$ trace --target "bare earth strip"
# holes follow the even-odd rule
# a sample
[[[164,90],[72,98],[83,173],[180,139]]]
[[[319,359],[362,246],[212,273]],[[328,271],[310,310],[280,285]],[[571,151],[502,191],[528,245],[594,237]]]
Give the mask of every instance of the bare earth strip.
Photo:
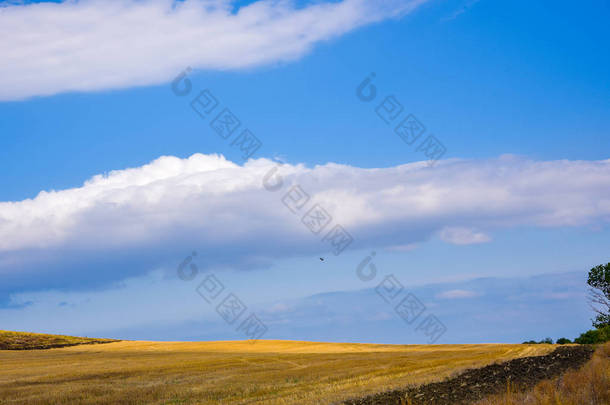
[[[216,404],[318,404],[331,403],[410,385],[438,381],[464,370],[514,358],[546,354],[554,349],[549,345],[390,345],[323,343],[290,341],[226,342],[161,342],[123,341],[99,345],[76,346],[49,350],[15,351],[0,350],[0,404]]]

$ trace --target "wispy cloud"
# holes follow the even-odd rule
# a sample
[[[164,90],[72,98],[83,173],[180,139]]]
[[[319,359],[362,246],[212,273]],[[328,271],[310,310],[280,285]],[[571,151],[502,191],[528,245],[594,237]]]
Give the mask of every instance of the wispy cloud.
[[[449,15],[440,20],[444,22],[453,20],[463,14],[476,4],[481,0],[466,0],[459,8],[454,11]]]
[[[440,238],[444,241],[450,243],[458,245],[464,245],[484,243],[491,241],[491,237],[486,234],[467,227],[446,227],[441,230],[439,234]]]
[[[444,291],[435,295],[436,299],[455,299],[472,298],[478,295],[476,292],[467,290],[456,289],[452,290]]]
[[[87,91],[156,84],[168,81],[186,66],[202,69],[239,69],[297,59],[310,50],[314,44],[337,37],[361,26],[408,13],[426,0],[351,0],[320,2],[297,8],[292,1],[259,0],[236,10],[231,0],[120,0],[114,1],[82,0],[37,4],[0,6],[0,52],[4,60],[0,67],[0,100],[12,100],[69,91]]]
[[[210,340],[223,340],[240,338],[233,327],[228,326],[200,296],[192,293],[193,285],[177,279],[169,280],[158,272],[128,280],[120,287],[87,291],[52,291],[14,294],[12,306],[0,309],[3,327],[14,330],[27,330],[129,339]],[[573,338],[588,327],[591,314],[586,298],[586,272],[576,272],[520,278],[482,278],[409,287],[409,291],[424,301],[447,326],[447,332],[439,343],[519,342],[548,336]],[[264,302],[254,302],[252,307],[270,327],[267,338],[330,341],[381,342],[392,343],[426,343],[425,337],[403,321],[375,292],[378,280],[357,291],[338,291],[303,297],[292,297],[287,301],[267,295]],[[485,292],[467,299],[439,299],[439,295],[451,291],[470,291]],[[569,295],[570,299],[557,299],[556,294]]]

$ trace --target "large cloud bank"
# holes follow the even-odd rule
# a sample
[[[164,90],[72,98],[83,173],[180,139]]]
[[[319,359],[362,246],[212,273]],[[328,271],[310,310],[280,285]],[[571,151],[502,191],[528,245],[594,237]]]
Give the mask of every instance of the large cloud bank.
[[[0,53],[4,61],[0,66],[0,100],[15,100],[37,95],[50,95],[67,91],[86,91],[156,84],[169,81],[187,66],[203,69],[237,69],[296,59],[309,51],[314,44],[337,37],[361,26],[408,13],[426,0],[351,0],[319,2],[300,7],[287,0],[260,0],[236,9],[235,2],[228,0],[115,0],[76,0],[57,3],[0,6]]]
[[[241,166],[220,156],[196,154],[186,159],[166,156],[141,167],[116,171],[92,178],[79,188],[41,193],[34,199],[0,203],[0,279],[5,288],[50,285],[64,286],[71,283],[110,281],[169,265],[175,266],[190,250],[197,250],[205,266],[250,269],[268,265],[278,258],[307,254],[321,254],[330,248],[320,241],[333,224],[341,224],[355,238],[349,249],[364,247],[389,248],[405,246],[424,241],[435,235],[451,244],[486,243],[496,229],[518,226],[548,227],[598,225],[610,222],[610,161],[533,161],[508,156],[490,160],[450,160],[431,167],[424,162],[379,169],[366,169],[329,163],[311,168],[301,165],[281,164],[265,159],[251,160]],[[332,217],[332,224],[315,236],[301,221],[303,214],[315,204],[320,204]],[[283,198],[295,184],[311,196],[308,204],[295,214],[283,203],[292,201]],[[281,187],[270,192],[263,184],[263,179],[275,166],[282,179]],[[280,178],[275,175],[268,178],[268,185],[275,185]]]

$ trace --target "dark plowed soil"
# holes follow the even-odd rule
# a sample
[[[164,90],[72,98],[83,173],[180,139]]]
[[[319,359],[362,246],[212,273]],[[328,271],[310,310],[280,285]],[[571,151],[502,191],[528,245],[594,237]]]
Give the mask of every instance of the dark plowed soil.
[[[558,348],[548,355],[519,358],[505,362],[467,371],[453,378],[441,382],[386,392],[344,402],[345,405],[399,405],[408,403],[405,399],[410,398],[413,405],[464,405],[471,404],[487,396],[504,391],[509,380],[513,386],[523,390],[531,387],[542,380],[556,377],[568,369],[581,367],[591,356],[594,350],[586,346],[570,346]]]
[[[99,344],[117,342],[119,340],[68,336],[24,332],[6,331],[0,330],[0,350],[40,350],[45,349],[60,348],[78,345],[93,344]]]
[[[17,347],[5,344],[0,341],[0,350],[42,350],[67,347],[84,345],[101,344],[111,343],[115,342],[119,342],[121,340],[110,340],[106,341],[93,341],[89,342],[69,343],[58,343],[40,344],[24,346],[19,346]]]

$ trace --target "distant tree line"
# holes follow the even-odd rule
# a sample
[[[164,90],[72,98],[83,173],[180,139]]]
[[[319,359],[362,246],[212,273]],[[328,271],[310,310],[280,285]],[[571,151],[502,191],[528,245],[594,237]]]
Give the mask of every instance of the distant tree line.
[[[577,343],[578,344],[593,344],[602,343],[610,341],[610,325],[607,325],[606,327],[593,329],[583,333],[572,341],[566,338],[560,338],[555,342],[549,337],[539,341],[531,340],[522,342],[524,344],[551,344],[555,343],[560,345],[565,344]]]

